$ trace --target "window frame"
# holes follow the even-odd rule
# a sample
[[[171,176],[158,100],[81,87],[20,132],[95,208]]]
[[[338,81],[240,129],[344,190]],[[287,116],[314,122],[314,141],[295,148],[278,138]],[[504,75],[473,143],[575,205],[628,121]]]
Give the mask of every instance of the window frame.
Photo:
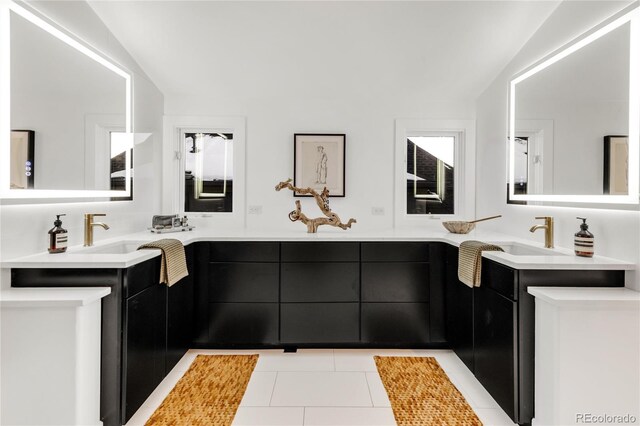
[[[245,209],[245,189],[246,183],[245,162],[246,122],[244,117],[185,116],[164,116],[164,125],[163,180],[163,214],[174,214],[187,215],[191,217],[216,217],[216,226],[244,226],[246,214]],[[185,190],[183,181],[185,167],[184,160],[185,152],[184,133],[233,133],[233,155],[234,187],[231,212],[185,212],[184,203]]]
[[[462,219],[469,220],[475,216],[475,120],[446,120],[424,119],[397,119],[395,125],[395,184],[394,207],[394,227],[399,228],[425,223],[425,218],[433,219],[444,218],[448,220]],[[450,136],[455,135],[456,139],[454,147],[454,214],[407,214],[407,181],[406,177],[408,157],[407,146],[407,138],[421,136]]]

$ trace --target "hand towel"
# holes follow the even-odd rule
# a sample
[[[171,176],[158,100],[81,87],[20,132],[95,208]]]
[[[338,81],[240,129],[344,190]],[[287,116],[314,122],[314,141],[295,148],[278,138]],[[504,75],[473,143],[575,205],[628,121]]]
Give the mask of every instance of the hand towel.
[[[504,251],[500,246],[473,240],[469,240],[461,243],[459,249],[458,279],[469,287],[475,287],[480,286],[481,278],[481,265],[482,251]]]
[[[146,243],[138,247],[138,250],[143,249],[160,249],[162,252],[160,276],[159,282],[168,284],[166,286],[171,286],[188,275],[185,251],[182,242],[176,239],[162,239],[152,242]]]

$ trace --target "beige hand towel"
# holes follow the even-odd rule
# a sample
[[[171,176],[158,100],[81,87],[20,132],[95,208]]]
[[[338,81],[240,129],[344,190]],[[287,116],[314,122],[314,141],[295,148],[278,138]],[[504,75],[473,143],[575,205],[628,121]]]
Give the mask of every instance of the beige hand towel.
[[[499,246],[478,241],[470,240],[461,243],[459,249],[459,255],[458,276],[459,280],[470,287],[480,286],[481,276],[481,265],[482,251],[503,251],[503,249]]]
[[[162,252],[160,276],[159,283],[167,283],[167,286],[171,286],[188,275],[185,251],[182,242],[176,239],[163,239],[144,244],[138,247],[138,250],[143,249],[160,249]]]

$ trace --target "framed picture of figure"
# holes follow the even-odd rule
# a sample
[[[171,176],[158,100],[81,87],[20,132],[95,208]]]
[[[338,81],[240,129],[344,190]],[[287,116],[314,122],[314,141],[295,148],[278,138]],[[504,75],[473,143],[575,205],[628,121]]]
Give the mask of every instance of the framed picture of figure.
[[[346,134],[294,134],[294,186],[302,188],[310,187],[320,192],[326,187],[329,191],[329,197],[345,197],[345,150]],[[311,196],[294,193],[294,197]]]

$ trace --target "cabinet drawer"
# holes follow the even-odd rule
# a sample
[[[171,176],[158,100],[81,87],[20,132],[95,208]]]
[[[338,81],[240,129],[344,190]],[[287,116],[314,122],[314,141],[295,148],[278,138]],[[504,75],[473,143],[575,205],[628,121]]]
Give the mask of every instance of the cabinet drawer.
[[[360,257],[359,248],[359,243],[353,242],[309,242],[295,243],[282,243],[282,262],[358,262]]]
[[[362,302],[429,302],[429,264],[413,262],[408,263],[392,262],[381,262],[377,263],[362,263]]]
[[[359,277],[359,263],[282,263],[282,302],[358,302],[360,290]]]
[[[208,273],[209,297],[209,302],[272,302],[277,303],[279,299],[279,265],[275,263],[232,263],[222,262],[220,263],[209,263]]]
[[[430,244],[418,242],[371,242],[371,243],[361,243],[361,254],[363,262],[376,262],[381,261],[396,262],[428,262],[430,257],[429,254]]]
[[[159,285],[160,275],[160,267],[161,255],[154,258],[127,268],[124,273],[123,288],[123,297],[128,298],[153,285]]]
[[[430,343],[429,326],[429,305],[425,303],[362,303],[362,342],[373,344],[393,344],[409,347],[413,345],[421,345]]]
[[[211,303],[209,307],[209,344],[217,346],[250,345],[272,345],[278,343],[278,303]]]
[[[487,259],[482,258],[481,286],[491,288],[506,297],[513,300],[517,299],[518,290],[517,271],[515,270]]]
[[[281,305],[281,343],[296,344],[316,343],[321,344],[346,343],[359,343],[359,303],[287,303]]]
[[[209,244],[209,260],[216,262],[279,262],[279,243],[275,242],[214,242]]]

